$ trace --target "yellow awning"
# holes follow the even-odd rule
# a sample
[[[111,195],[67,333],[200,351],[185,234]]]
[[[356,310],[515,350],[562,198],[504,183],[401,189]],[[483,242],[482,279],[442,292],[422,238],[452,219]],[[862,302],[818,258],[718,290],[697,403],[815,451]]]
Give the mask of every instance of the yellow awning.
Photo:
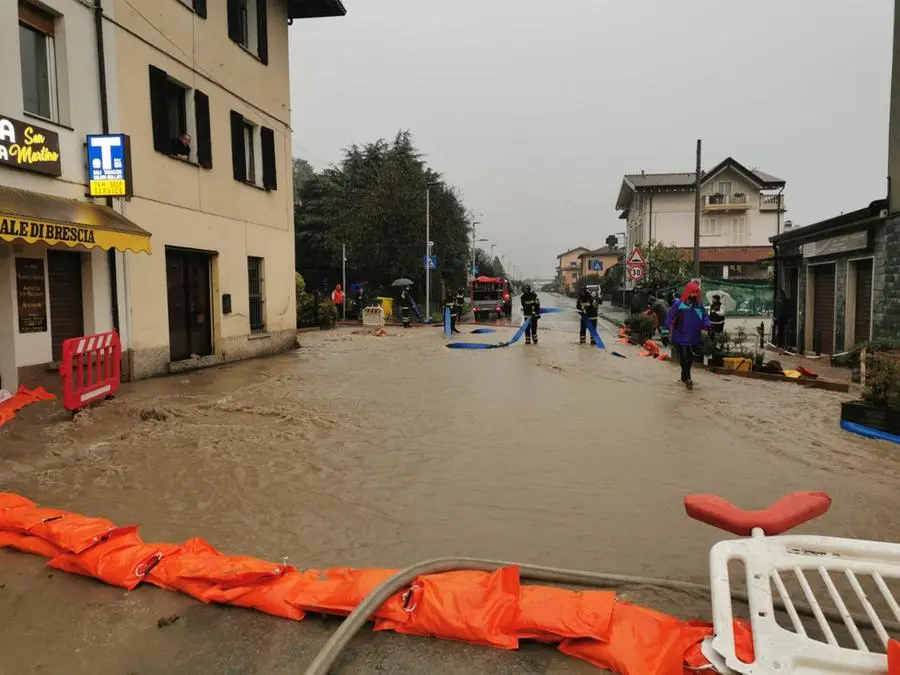
[[[49,245],[64,244],[70,247],[113,249],[124,251],[151,253],[151,234],[109,207],[88,202],[61,198],[8,187],[0,186],[0,240],[9,242],[44,243]]]

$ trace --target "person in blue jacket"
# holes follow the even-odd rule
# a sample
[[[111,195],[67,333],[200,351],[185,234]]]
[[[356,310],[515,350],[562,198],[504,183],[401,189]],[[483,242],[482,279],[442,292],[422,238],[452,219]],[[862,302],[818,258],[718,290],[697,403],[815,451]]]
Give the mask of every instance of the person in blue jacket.
[[[681,380],[689,390],[693,388],[691,369],[694,358],[694,349],[702,344],[702,331],[709,329],[711,324],[706,309],[700,301],[700,288],[695,282],[689,282],[684,288],[681,298],[676,300],[669,309],[666,319],[665,326],[670,332],[672,343],[677,346],[681,365]]]

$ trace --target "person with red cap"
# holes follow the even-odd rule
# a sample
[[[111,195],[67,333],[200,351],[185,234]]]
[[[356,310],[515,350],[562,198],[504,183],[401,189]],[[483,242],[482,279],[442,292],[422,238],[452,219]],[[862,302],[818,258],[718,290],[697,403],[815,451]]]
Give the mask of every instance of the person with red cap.
[[[709,329],[711,324],[706,309],[700,301],[700,286],[693,282],[689,282],[685,286],[680,299],[676,300],[669,309],[665,324],[670,332],[672,343],[677,346],[681,365],[681,380],[689,390],[693,388],[691,369],[694,358],[694,349],[702,344],[702,331]]]

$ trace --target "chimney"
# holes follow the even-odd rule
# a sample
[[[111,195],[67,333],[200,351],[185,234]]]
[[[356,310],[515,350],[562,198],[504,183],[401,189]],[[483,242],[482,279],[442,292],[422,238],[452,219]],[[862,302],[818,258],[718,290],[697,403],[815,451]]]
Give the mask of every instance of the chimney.
[[[644,176],[645,174],[645,172],[642,168],[641,175]]]
[[[793,224],[791,220],[786,220],[783,225],[783,229],[785,232],[791,230],[793,226]]]

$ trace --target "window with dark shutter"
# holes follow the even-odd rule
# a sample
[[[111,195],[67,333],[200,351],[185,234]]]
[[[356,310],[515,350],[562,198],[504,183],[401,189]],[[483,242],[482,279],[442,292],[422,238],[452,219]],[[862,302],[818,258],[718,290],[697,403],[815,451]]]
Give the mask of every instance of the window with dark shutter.
[[[241,12],[241,0],[227,0],[227,12],[228,34],[231,40],[239,44],[243,43]]]
[[[267,25],[267,13],[266,0],[257,0],[257,10],[256,14],[257,24],[257,54],[260,60],[264,64],[268,64],[268,48]]]
[[[202,18],[207,18],[207,4],[206,0],[193,0],[192,6],[196,14]]]
[[[269,190],[273,190],[277,189],[277,179],[274,131],[270,128],[262,127],[260,130],[260,136],[262,156],[263,187]]]
[[[211,128],[210,119],[209,98],[205,93],[199,90],[195,90],[194,94],[196,135],[197,161],[201,167],[208,169],[212,169]]]
[[[154,150],[168,154],[171,148],[172,140],[169,136],[169,117],[168,100],[169,82],[166,72],[150,64],[149,71],[151,106],[151,121]]]
[[[247,178],[247,171],[245,147],[245,126],[243,116],[235,110],[230,111],[232,153],[234,178],[239,181],[246,182]]]

